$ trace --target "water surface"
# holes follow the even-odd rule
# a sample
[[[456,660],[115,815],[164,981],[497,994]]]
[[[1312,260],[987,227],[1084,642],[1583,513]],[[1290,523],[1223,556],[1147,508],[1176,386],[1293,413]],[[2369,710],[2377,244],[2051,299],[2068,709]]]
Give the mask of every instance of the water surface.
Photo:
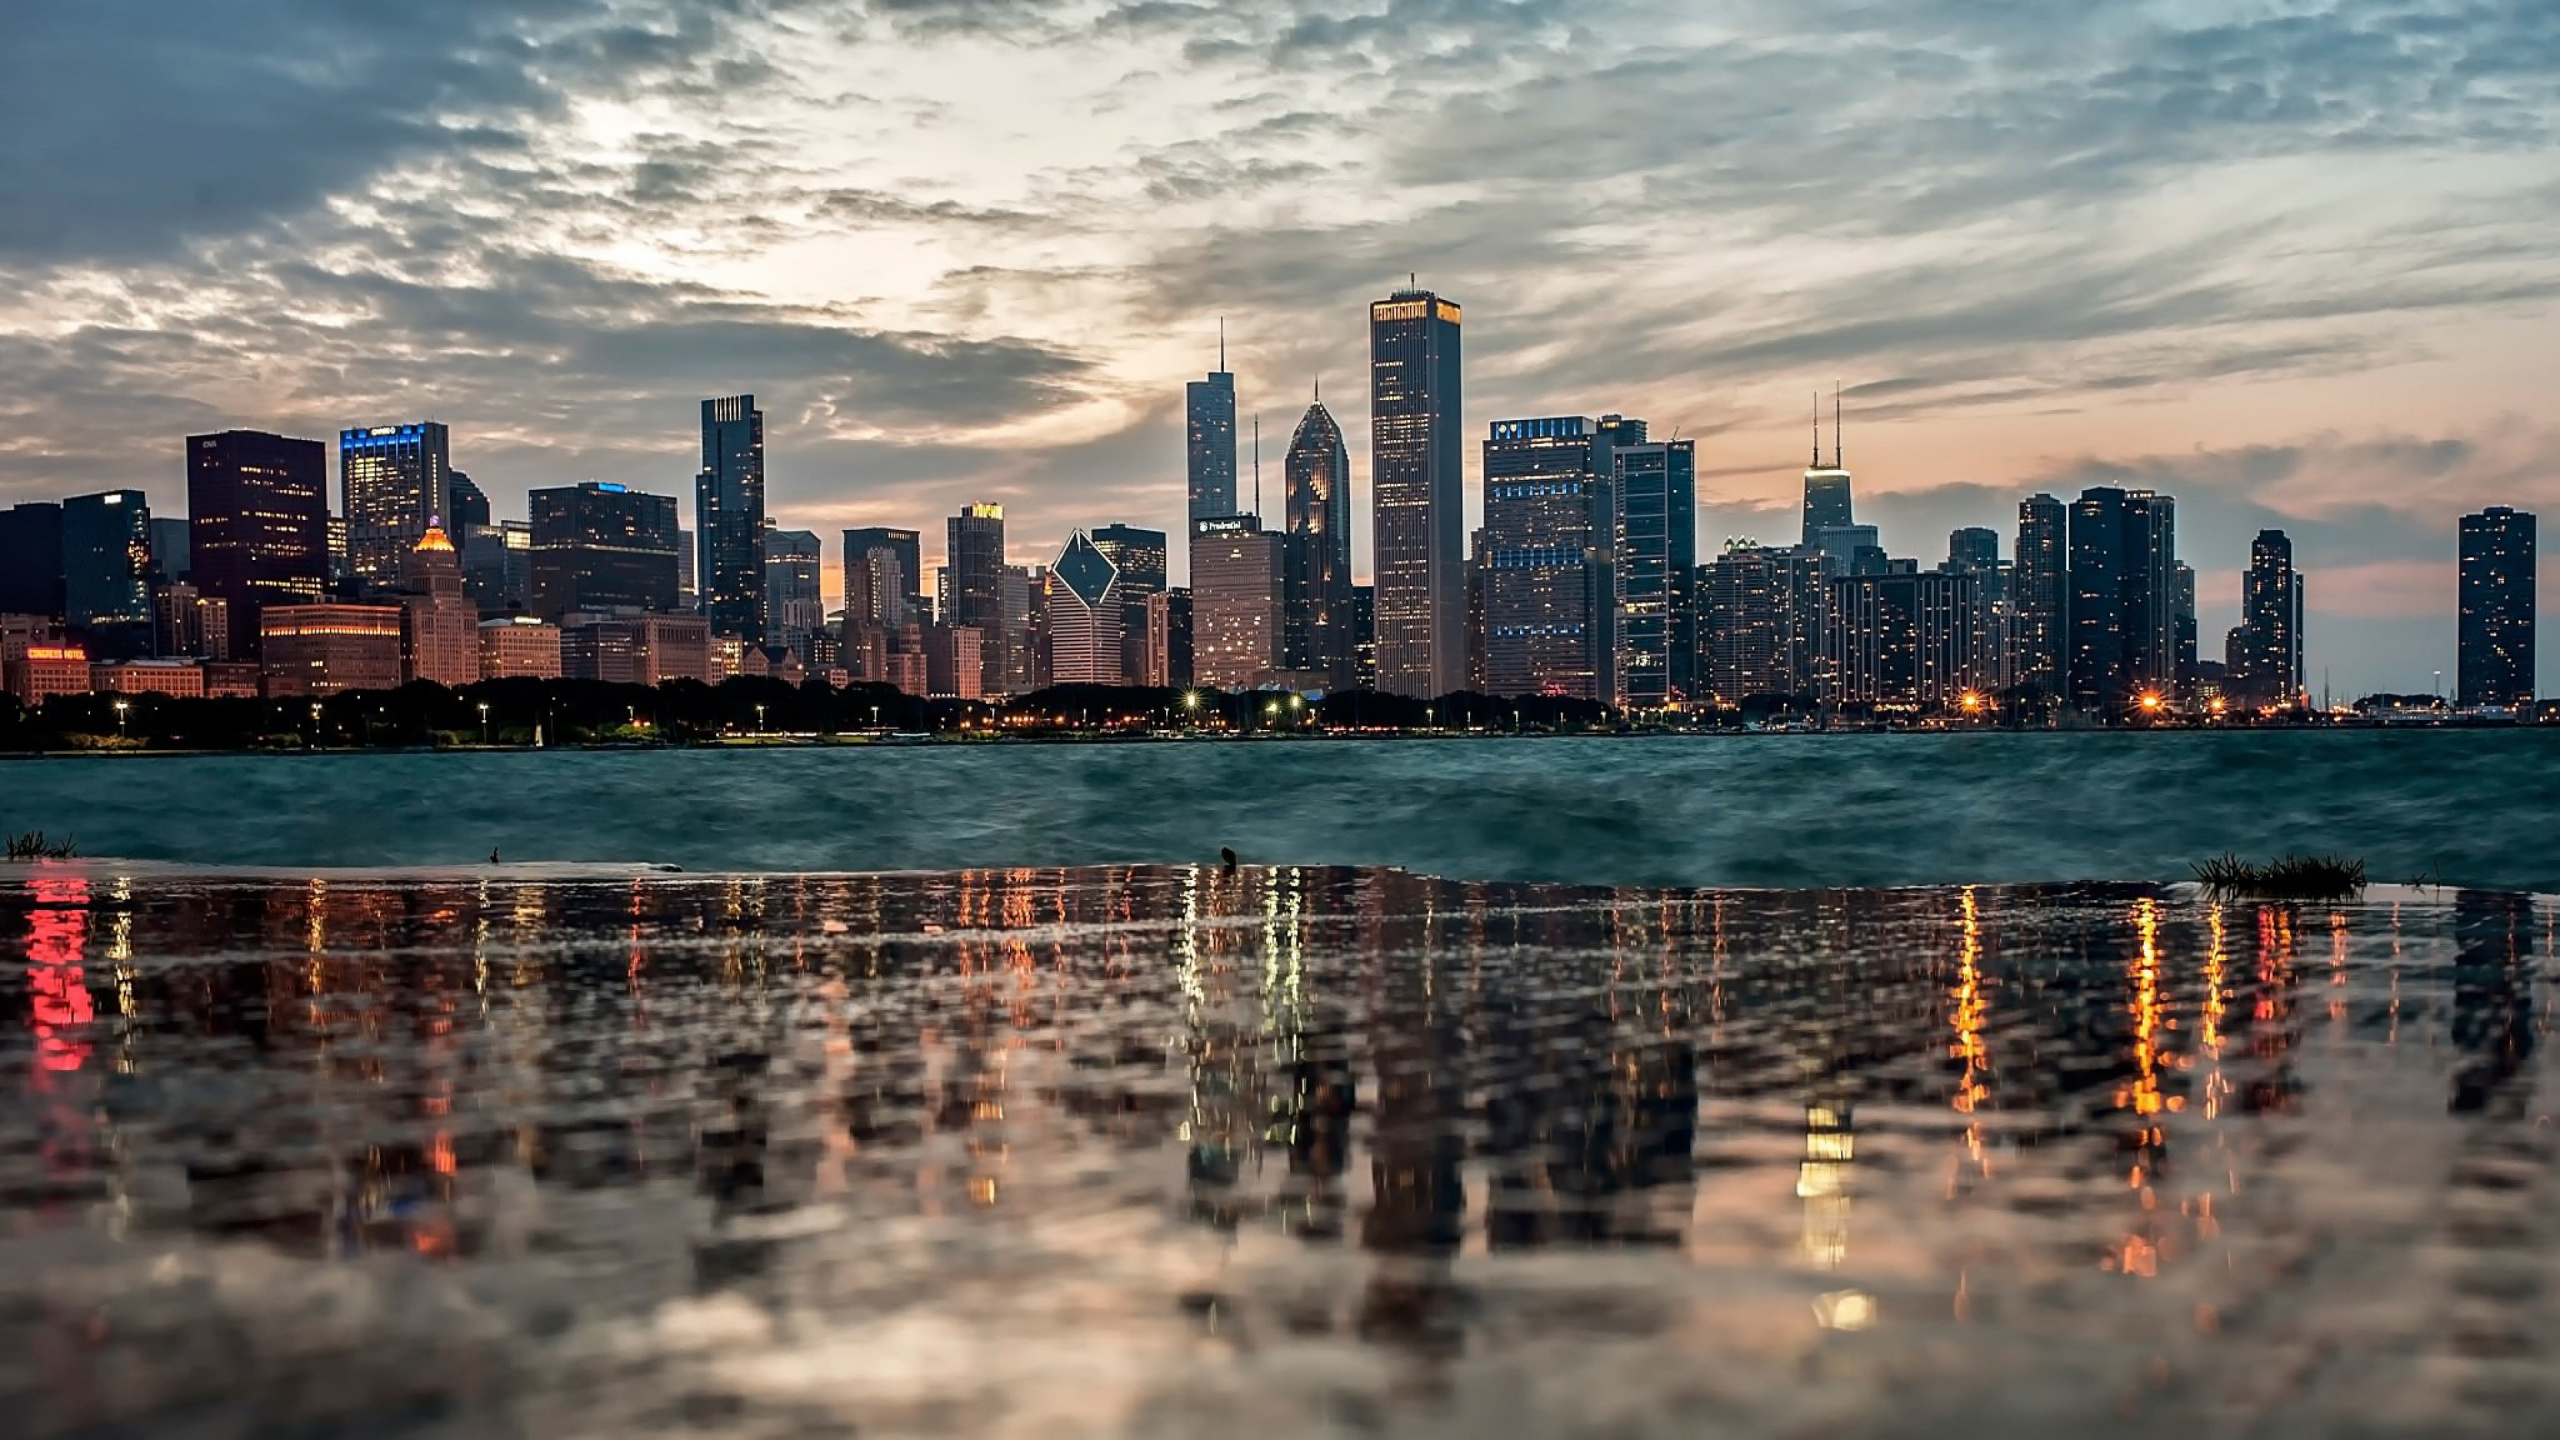
[[[1024,869],[907,876],[221,879],[89,864],[0,870],[0,1413],[28,1435],[2017,1435],[2533,1434],[2560,1427],[2551,909],[2507,894],[2435,892],[2338,907],[2219,905],[2148,885],[1731,893],[1459,883],[1354,869]]]

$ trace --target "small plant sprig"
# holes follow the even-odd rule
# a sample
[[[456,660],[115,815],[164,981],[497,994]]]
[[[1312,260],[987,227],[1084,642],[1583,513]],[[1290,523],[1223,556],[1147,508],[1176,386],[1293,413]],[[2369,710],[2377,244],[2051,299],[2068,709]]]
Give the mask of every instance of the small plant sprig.
[[[2297,856],[2290,853],[2262,865],[2228,853],[2190,866],[2197,881],[2206,892],[2220,897],[2318,901],[2354,898],[2362,893],[2367,883],[2365,863],[2333,856]]]
[[[64,859],[77,858],[75,839],[69,838],[54,843],[42,831],[31,831],[5,837],[5,858],[10,861],[24,861],[42,859]]]

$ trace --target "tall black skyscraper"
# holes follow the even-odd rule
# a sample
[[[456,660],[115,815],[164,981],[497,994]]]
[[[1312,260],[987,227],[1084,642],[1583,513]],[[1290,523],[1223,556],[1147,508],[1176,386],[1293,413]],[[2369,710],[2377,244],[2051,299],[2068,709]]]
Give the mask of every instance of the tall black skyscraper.
[[[65,582],[65,624],[89,637],[93,652],[124,658],[151,654],[155,615],[151,582],[150,513],[143,491],[121,490],[69,498],[62,506],[62,571]]]
[[[1377,688],[1385,692],[1428,699],[1461,689],[1467,680],[1462,425],[1461,308],[1429,291],[1412,287],[1370,306],[1374,604]]]
[[[1187,521],[1231,516],[1237,513],[1238,445],[1236,394],[1233,375],[1226,370],[1222,335],[1219,369],[1186,386]]]
[[[675,496],[645,494],[620,485],[589,482],[577,486],[535,490],[528,497],[531,521],[530,604],[535,613],[554,621],[571,612],[629,609],[669,613],[677,609],[678,502]]]
[[[1588,417],[1572,416],[1495,421],[1483,448],[1484,528],[1478,556],[1484,589],[1485,689],[1496,695],[1558,694],[1586,699],[1601,699],[1608,687],[1610,580],[1614,517],[1608,500],[1615,467]]]
[[[2125,711],[2146,695],[2174,693],[2177,678],[2178,632],[2173,499],[2150,492],[2094,487],[2084,492],[2070,512],[2071,581],[2069,686],[2071,702],[2080,709],[2101,713]]]
[[[2536,598],[2536,516],[2503,505],[2461,518],[2459,561],[2458,703],[2464,707],[2521,705],[2535,696],[2537,683],[2534,626]]]
[[[60,619],[64,610],[62,506],[49,502],[22,503],[0,513],[0,614],[21,614]]]
[[[1631,708],[1660,708],[1695,692],[1696,630],[1692,597],[1696,564],[1695,453],[1693,441],[1623,443],[1612,448],[1613,556],[1610,567],[1614,604],[1615,656],[1608,702]]]
[[[2226,675],[2226,685],[2251,704],[2288,704],[2300,693],[2303,675],[2303,579],[2293,566],[2290,539],[2282,530],[2262,530],[2252,544],[2250,567],[2243,578],[2242,617],[2237,646],[2227,647],[2227,658],[2238,663],[2238,673]]]
[[[449,501],[450,445],[448,428],[437,421],[343,430],[341,436],[342,515],[347,523],[347,566],[368,584],[399,586],[409,557]]]
[[[941,621],[948,626],[977,628],[981,637],[982,691],[989,696],[1009,693],[1014,672],[1009,663],[1004,603],[1005,535],[1002,504],[972,504],[948,519],[944,582],[948,599]]]
[[[1293,435],[1284,464],[1286,544],[1283,667],[1293,672],[1323,672],[1333,688],[1349,688],[1354,676],[1351,604],[1351,472],[1347,446],[1338,424],[1318,399],[1306,410]]]
[[[1123,524],[1115,524],[1091,529],[1087,539],[1109,561],[1117,573],[1116,590],[1122,605],[1120,634],[1123,648],[1121,672],[1127,683],[1137,684],[1146,672],[1148,643],[1147,618],[1149,597],[1166,593],[1169,552],[1167,533]]]
[[[766,475],[764,417],[751,394],[702,401],[702,462],[696,484],[698,561],[696,579],[701,609],[716,636],[733,636],[759,645],[764,639],[766,567],[765,542]]]
[[[2060,500],[2041,492],[2021,502],[2010,591],[2014,608],[2012,684],[2059,700],[2068,693],[2071,597],[2066,511]]]
[[[1834,458],[1827,466],[1822,459],[1819,396],[1815,402],[1811,463],[1804,475],[1801,544],[1812,548],[1825,546],[1825,532],[1849,529],[1855,525],[1851,473],[1845,469],[1837,416],[1838,399],[1835,395]]]
[[[224,602],[234,653],[247,657],[259,633],[258,617],[265,606],[317,603],[325,598],[330,576],[326,443],[253,431],[235,430],[189,437],[186,442],[192,583],[201,596]]]

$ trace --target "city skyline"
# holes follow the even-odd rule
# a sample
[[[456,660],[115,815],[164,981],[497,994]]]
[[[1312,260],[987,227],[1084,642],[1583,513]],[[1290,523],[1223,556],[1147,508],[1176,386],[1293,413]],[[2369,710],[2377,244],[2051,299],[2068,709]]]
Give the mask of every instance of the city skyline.
[[[1355,455],[1355,570],[1372,575],[1361,336],[1342,305],[1419,277],[1472,306],[1467,436],[1491,418],[1623,410],[1700,439],[1702,537],[1787,538],[1806,390],[1842,378],[1867,510],[1894,548],[1930,554],[1935,534],[2097,482],[2179,495],[2210,636],[2233,623],[2251,534],[2282,527],[2318,566],[2306,667],[2348,689],[2399,686],[2452,663],[2452,516],[2492,503],[2550,509],[2560,461],[2535,364],[2560,291],[2546,166],[2556,70],[2521,9],[2312,2],[2273,16],[2015,14],[1986,5],[1741,7],[1706,18],[1647,3],[1153,7],[1102,26],[1098,8],[907,5],[812,26],[800,6],[569,0],[534,19],[482,2],[396,17],[283,1],[226,17],[170,9],[147,47],[127,42],[132,13],[65,12],[24,36],[23,130],[45,136],[0,175],[0,350],[11,359],[0,502],[133,487],[174,508],[160,437],[239,426],[314,437],[354,424],[436,418],[492,495],[601,480],[682,496],[691,472],[688,399],[753,390],[776,432],[771,512],[808,530],[918,524],[979,498],[1006,504],[1026,553],[1054,554],[1072,528],[1106,518],[1177,531],[1183,518],[1181,382],[1209,370],[1224,315],[1241,411],[1284,421],[1320,376]],[[272,80],[207,102],[201,77],[247,70]],[[1481,479],[1469,444],[1466,529],[1479,525]]]

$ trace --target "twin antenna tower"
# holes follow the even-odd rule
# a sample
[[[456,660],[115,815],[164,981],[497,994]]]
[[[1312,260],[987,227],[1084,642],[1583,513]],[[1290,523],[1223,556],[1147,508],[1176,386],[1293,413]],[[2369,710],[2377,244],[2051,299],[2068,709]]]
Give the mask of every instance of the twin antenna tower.
[[[1834,454],[1831,469],[1838,470],[1843,468],[1840,414],[1840,389],[1835,381],[1834,396]],[[1818,390],[1814,398],[1812,469],[1824,469],[1822,462],[1820,420],[1820,398]]]

